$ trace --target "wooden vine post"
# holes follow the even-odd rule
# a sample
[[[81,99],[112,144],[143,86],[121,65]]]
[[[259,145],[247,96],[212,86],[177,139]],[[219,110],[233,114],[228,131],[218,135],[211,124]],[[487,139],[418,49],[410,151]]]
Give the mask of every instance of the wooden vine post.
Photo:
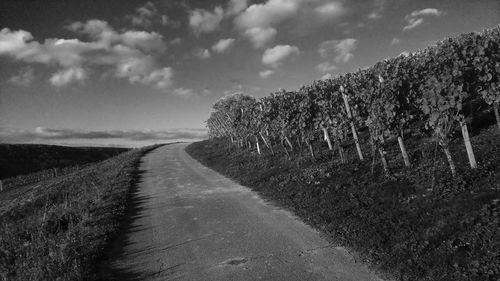
[[[341,142],[340,138],[337,136],[335,136],[335,143],[338,148],[339,154],[341,161],[342,164],[345,164],[346,162],[345,155]]]
[[[256,136],[255,135],[256,144],[256,148],[259,155],[261,154],[261,151],[258,137]]]
[[[313,147],[311,142],[307,139],[306,140],[306,144],[307,144],[310,151],[311,156],[314,160],[315,156],[315,155]]]
[[[323,126],[322,129],[324,134],[324,138],[328,145],[329,149],[329,150],[333,150],[333,147],[330,139],[328,133],[327,129]]]
[[[411,167],[411,165],[407,151],[404,144],[403,137],[403,128],[399,127],[399,129],[397,133],[397,138],[400,149],[403,159],[404,163],[406,167]],[[383,89],[384,85],[385,79],[379,73],[378,78],[380,84]],[[388,118],[392,121],[393,125],[395,121],[401,126],[402,124],[398,122],[401,120],[394,120],[394,117],[390,118]],[[392,98],[387,98],[387,96],[386,95],[385,101],[390,100],[388,101],[394,102]],[[385,111],[383,113],[387,118],[387,112]],[[397,113],[393,116],[397,116],[400,114],[397,114],[399,112],[395,112]],[[401,108],[397,109],[401,111]],[[384,158],[383,161],[385,160]]]
[[[346,94],[345,95],[345,90],[343,86],[339,87],[343,97],[343,98],[347,113],[348,117],[350,120],[350,124],[354,141],[355,142],[358,154],[360,160],[363,161],[364,159],[361,148],[359,142],[357,133],[356,129],[352,115],[348,101],[348,98]]]
[[[463,116],[461,116],[460,120],[459,124],[460,123],[462,134],[464,141],[464,142],[468,156],[469,162],[472,169],[473,169],[477,168],[477,164],[474,153],[472,147],[468,131],[467,125]]]
[[[451,173],[454,179],[455,178],[456,178],[457,173],[456,171],[456,167],[451,154],[449,147],[447,143],[443,144],[441,144],[441,146],[446,157],[450,168]]]
[[[262,132],[263,131],[259,131],[259,134],[262,139],[264,143],[270,150],[272,155],[274,155],[274,151],[273,150],[272,145],[266,138]],[[261,114],[262,114],[263,110],[262,104],[259,104],[259,106]],[[267,136],[269,136],[269,132],[267,128],[265,130]]]
[[[383,166],[384,171],[388,176],[390,173],[388,163],[386,159],[385,143],[384,136],[381,134],[379,138],[380,138],[379,147],[379,153],[381,157],[381,161]]]
[[[500,119],[499,108],[499,104],[498,102],[494,102],[493,107],[496,120],[499,131],[500,129]]]
[[[270,149],[272,155],[274,155],[274,153],[273,149],[271,145],[267,140],[262,133],[261,131],[260,133],[259,133],[266,146]]]
[[[403,134],[399,135],[397,139],[398,139],[398,143],[400,147],[400,149],[402,153],[403,158],[405,166],[407,167],[411,167],[411,165],[408,154],[405,147],[402,136],[401,135]]]

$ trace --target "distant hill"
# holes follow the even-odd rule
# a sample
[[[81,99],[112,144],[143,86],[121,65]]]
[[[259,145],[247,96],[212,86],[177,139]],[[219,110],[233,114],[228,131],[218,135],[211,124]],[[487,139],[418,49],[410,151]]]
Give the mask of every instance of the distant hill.
[[[27,174],[43,170],[54,168],[62,168],[72,166],[81,165],[106,159],[129,150],[130,149],[124,148],[96,147],[71,147],[51,145],[31,144],[0,144],[0,179],[3,179],[19,175]]]

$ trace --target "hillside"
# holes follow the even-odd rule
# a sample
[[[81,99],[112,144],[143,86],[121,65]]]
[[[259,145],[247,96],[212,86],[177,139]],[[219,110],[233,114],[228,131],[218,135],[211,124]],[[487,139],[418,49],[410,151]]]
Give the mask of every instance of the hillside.
[[[31,144],[0,144],[0,179],[8,178],[20,175],[28,174],[48,169],[76,166],[103,160],[115,156],[120,153],[129,150],[125,148],[101,147],[71,147],[51,145]]]
[[[93,273],[95,264],[101,255],[107,242],[118,231],[125,214],[126,204],[140,173],[138,166],[141,157],[158,146],[153,146],[140,149],[134,149],[105,160],[84,167],[67,174],[39,182],[33,185],[14,188],[0,193],[0,280],[93,280],[97,278]],[[104,152],[95,154],[102,156],[113,151],[94,150]],[[80,152],[87,151],[80,148]]]
[[[352,247],[373,263],[376,268],[388,272],[398,280],[482,280],[498,280],[500,276],[500,240],[500,135],[494,126],[472,137],[471,141],[481,165],[475,170],[469,170],[467,156],[458,137],[449,144],[457,163],[458,178],[453,179],[449,171],[445,155],[431,142],[427,143],[415,137],[407,142],[412,168],[402,167],[397,142],[386,143],[391,176],[386,176],[382,165],[378,163],[377,154],[368,155],[364,161],[357,159],[354,144],[345,147],[346,163],[342,163],[338,153],[329,151],[326,142],[313,145],[316,158],[312,158],[306,144],[290,152],[290,158],[279,145],[273,146],[274,154],[267,147],[263,147],[261,156],[253,148],[238,148],[235,144],[230,147],[223,138],[194,143],[187,148],[189,154],[207,166],[258,192],[267,199],[293,211],[297,215],[342,245]],[[365,151],[370,151],[370,143],[363,142],[361,148]]]
[[[288,208],[339,242],[359,250],[378,267],[392,274],[399,280],[500,280],[500,184],[500,90],[500,25],[493,28],[444,39],[424,49],[380,61],[369,67],[310,83],[292,91],[282,89],[259,99],[240,93],[223,97],[216,102],[207,121],[210,139],[187,147],[192,156],[214,169],[257,191]]]

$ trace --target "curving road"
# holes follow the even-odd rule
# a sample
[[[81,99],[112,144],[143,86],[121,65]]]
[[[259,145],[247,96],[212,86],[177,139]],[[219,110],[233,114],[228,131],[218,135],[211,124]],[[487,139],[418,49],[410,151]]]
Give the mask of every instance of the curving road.
[[[134,197],[133,211],[128,229],[115,244],[111,253],[112,259],[106,263],[107,270],[119,280],[266,280],[343,280],[380,280],[363,265],[359,263],[343,248],[332,245],[318,233],[289,213],[263,201],[257,194],[211,170],[190,157],[184,150],[187,144],[171,144],[156,149],[143,158],[141,168],[144,172]]]

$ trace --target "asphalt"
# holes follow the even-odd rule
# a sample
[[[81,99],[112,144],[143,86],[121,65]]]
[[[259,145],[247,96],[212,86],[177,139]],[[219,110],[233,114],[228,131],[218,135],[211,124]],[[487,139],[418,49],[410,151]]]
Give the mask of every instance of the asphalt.
[[[333,280],[350,281],[381,280],[362,263],[358,261],[345,249],[332,244],[317,231],[302,222],[290,213],[263,200],[254,192],[204,166],[189,156],[184,150],[187,144],[171,144],[157,149],[145,156],[141,165],[142,174],[137,188],[133,194],[128,225],[119,238],[113,243],[109,260],[102,265],[118,280],[215,280],[219,281],[232,280]]]

